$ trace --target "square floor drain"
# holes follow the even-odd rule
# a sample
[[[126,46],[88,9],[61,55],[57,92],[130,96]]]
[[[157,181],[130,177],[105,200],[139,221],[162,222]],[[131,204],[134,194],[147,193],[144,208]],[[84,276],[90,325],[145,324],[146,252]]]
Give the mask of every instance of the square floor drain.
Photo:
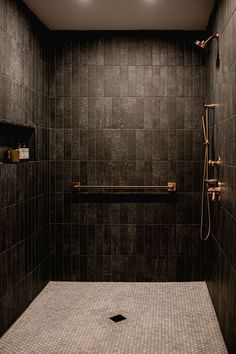
[[[125,320],[126,318],[120,314],[117,315],[109,318],[114,322],[119,322]]]

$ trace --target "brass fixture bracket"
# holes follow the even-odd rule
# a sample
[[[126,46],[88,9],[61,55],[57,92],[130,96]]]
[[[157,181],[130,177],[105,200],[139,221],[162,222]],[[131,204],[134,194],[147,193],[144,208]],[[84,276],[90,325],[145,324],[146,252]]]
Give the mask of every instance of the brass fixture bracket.
[[[169,192],[176,192],[176,182],[169,182],[167,183],[169,184],[161,186],[157,185],[150,186],[152,185],[147,186],[135,185],[130,186],[124,185],[119,185],[121,186],[115,185],[81,185],[80,182],[74,182],[73,185],[74,190],[78,192],[84,189],[89,190],[87,189],[100,190],[104,189],[109,190],[138,190],[136,189],[143,190],[166,190]]]
[[[176,192],[176,182],[168,182],[168,191],[171,191]]]

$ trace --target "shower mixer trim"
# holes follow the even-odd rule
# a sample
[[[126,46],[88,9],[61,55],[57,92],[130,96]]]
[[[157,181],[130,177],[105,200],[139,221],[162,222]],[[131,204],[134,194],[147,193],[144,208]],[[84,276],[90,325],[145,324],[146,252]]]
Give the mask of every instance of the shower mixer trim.
[[[210,195],[213,202],[216,201],[216,198],[219,203],[220,199],[220,196],[222,191],[222,187],[220,186],[216,186],[218,187],[214,187],[208,188],[208,194]]]

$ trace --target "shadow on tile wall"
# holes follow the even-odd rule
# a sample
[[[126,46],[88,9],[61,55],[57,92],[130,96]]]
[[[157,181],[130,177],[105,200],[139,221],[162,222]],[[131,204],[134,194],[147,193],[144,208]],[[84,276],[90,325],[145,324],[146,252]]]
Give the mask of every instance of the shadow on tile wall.
[[[213,231],[214,237],[207,242],[207,283],[218,317],[224,337],[230,353],[236,353],[236,242],[236,103],[235,99],[236,85],[236,43],[235,39],[236,35],[236,6],[235,1],[225,1],[218,2],[214,11],[211,22],[209,26],[209,31],[220,31],[219,46],[219,51],[220,67],[217,63],[217,54],[218,50],[216,42],[212,43],[209,53],[207,63],[207,101],[219,103],[220,107],[215,110],[215,114],[211,118],[211,124],[215,128],[211,130],[212,139],[214,136],[214,149],[215,157],[221,156],[223,163],[219,170],[219,180],[225,184],[221,202],[218,206],[213,208]]]
[[[47,158],[48,154],[48,144],[49,98],[48,86],[49,70],[47,43],[48,32],[21,2],[1,0],[0,5],[0,121],[5,120],[9,122],[35,126],[36,138],[36,161],[15,164],[0,164],[0,333],[1,335],[23,311],[46,284],[48,277],[48,208],[49,202],[48,185],[49,171]]]
[[[205,65],[202,54],[193,44],[197,34],[154,32],[86,32],[74,33],[56,32],[55,37],[55,47],[52,51],[50,90],[51,120],[50,140],[51,244],[51,280],[129,281],[154,281],[197,280],[204,279],[204,247],[199,240],[199,219],[202,135],[200,122],[205,93]],[[71,187],[73,181],[79,181],[83,184],[166,184],[168,180],[176,181],[178,190],[176,203],[146,203],[119,202],[105,203],[101,200],[94,203],[79,202],[79,198],[72,200]]]

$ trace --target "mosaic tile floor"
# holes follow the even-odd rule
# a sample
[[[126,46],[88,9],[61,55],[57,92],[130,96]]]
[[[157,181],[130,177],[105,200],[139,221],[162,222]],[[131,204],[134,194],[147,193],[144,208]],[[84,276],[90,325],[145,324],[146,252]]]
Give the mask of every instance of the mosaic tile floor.
[[[65,353],[130,354],[223,354],[227,353],[205,282],[171,283],[90,283],[50,282],[24,313],[0,340],[0,353],[8,354],[17,353],[38,353]],[[109,318],[119,313],[128,319],[115,323]]]

